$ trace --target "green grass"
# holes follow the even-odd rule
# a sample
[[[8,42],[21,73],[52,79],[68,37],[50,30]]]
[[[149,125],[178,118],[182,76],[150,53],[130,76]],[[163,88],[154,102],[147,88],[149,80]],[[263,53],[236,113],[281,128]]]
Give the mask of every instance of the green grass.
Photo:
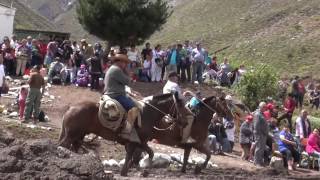
[[[320,47],[320,29],[318,28],[320,24],[320,4],[318,0],[299,1],[293,0],[272,0],[268,1],[258,0],[230,0],[226,1],[216,0],[187,0],[175,8],[172,15],[161,31],[154,34],[150,39],[151,44],[160,43],[166,45],[187,39],[195,41],[202,41],[205,48],[207,48],[212,52],[228,45],[232,45],[232,47],[218,54],[220,61],[225,55],[232,61],[236,61],[236,64],[243,62],[249,65],[256,65],[257,63],[264,62],[272,65],[283,74],[319,75],[319,57],[318,50]]]

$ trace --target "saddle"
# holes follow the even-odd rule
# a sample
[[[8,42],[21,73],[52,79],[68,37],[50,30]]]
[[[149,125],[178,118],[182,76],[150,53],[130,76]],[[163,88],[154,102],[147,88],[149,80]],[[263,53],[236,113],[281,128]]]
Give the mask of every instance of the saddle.
[[[125,109],[123,107],[117,100],[113,99],[106,95],[103,95],[100,100],[99,103],[99,108],[98,117],[101,124],[103,126],[115,132],[120,132],[121,130],[125,125],[127,117],[127,113]],[[133,100],[140,111],[141,112],[142,110],[142,105],[139,101]],[[141,126],[141,113],[138,114],[137,123],[140,128]]]

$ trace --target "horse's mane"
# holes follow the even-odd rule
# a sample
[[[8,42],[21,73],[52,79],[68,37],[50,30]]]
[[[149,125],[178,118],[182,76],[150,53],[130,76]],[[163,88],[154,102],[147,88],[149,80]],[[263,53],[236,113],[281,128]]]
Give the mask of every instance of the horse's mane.
[[[158,101],[167,99],[172,97],[172,94],[171,93],[167,93],[165,94],[161,94],[153,96],[152,100]]]
[[[214,98],[218,98],[218,97],[213,95],[211,96],[210,96],[204,99],[203,102],[207,103],[213,99]]]

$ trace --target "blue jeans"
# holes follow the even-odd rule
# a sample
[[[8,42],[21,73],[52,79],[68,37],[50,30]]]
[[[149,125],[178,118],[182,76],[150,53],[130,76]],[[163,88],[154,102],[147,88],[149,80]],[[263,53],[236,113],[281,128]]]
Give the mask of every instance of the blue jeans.
[[[127,96],[120,95],[120,96],[115,97],[114,99],[118,101],[124,108],[127,112],[128,111],[132,108],[135,107],[135,104],[131,98]]]

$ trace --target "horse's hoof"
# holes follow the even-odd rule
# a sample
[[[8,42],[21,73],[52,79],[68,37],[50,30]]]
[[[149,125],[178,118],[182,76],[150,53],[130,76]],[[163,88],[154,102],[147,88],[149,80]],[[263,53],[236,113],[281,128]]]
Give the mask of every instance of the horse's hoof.
[[[196,166],[195,169],[194,174],[200,174],[202,169],[200,166]]]

